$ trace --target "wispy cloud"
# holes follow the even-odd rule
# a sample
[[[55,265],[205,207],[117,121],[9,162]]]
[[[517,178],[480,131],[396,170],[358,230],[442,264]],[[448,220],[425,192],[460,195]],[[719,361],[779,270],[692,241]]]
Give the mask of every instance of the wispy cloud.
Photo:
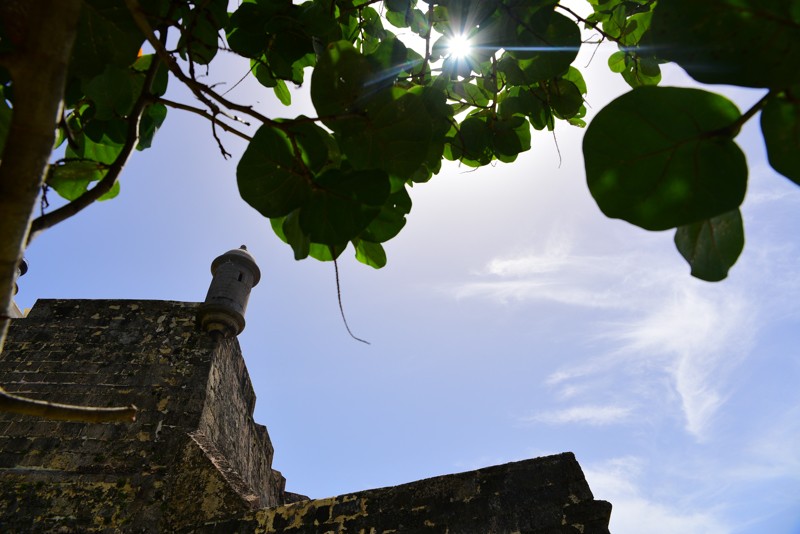
[[[584,423],[597,426],[606,425],[624,422],[629,419],[633,412],[632,408],[623,406],[607,405],[583,405],[565,409],[541,412],[531,416],[521,418],[521,422],[534,422],[554,424]]]
[[[642,459],[635,457],[622,457],[583,469],[596,499],[612,501],[613,509],[611,516],[610,531],[616,534],[638,534],[644,532],[651,534],[730,534],[734,529],[719,517],[722,513],[701,505],[691,506],[692,499],[681,499],[680,506],[673,500],[668,505],[663,494],[656,500],[651,496],[654,492],[640,482],[645,465]]]
[[[458,286],[453,293],[458,298],[486,298],[496,301],[551,302],[588,309],[603,309],[602,318],[593,322],[595,340],[607,347],[603,353],[571,362],[547,378],[547,384],[557,389],[562,399],[577,397],[576,392],[583,388],[587,399],[597,395],[596,389],[581,387],[581,381],[600,376],[635,378],[625,392],[617,392],[616,406],[627,406],[639,403],[643,394],[658,404],[656,412],[664,412],[664,396],[653,392],[663,390],[663,377],[668,377],[676,402],[672,406],[683,414],[686,430],[699,440],[704,440],[714,416],[726,400],[725,379],[747,354],[757,325],[758,305],[739,288],[726,287],[722,290],[689,279],[686,274],[665,266],[664,256],[652,251],[634,251],[599,257],[573,254],[571,237],[557,232],[539,252],[494,259],[475,275],[478,279]],[[612,411],[591,415],[578,407],[541,414],[539,422],[581,422],[590,424],[627,417],[630,412]]]
[[[654,302],[650,312],[643,310],[640,318],[621,321],[607,333],[608,337],[619,343],[619,352],[634,358],[648,357],[662,363],[663,371],[672,377],[675,389],[681,400],[687,430],[699,439],[703,439],[710,421],[725,399],[722,390],[727,376],[749,352],[757,326],[756,307],[746,298],[735,291],[725,292],[703,292],[695,283],[673,288],[669,296]]]

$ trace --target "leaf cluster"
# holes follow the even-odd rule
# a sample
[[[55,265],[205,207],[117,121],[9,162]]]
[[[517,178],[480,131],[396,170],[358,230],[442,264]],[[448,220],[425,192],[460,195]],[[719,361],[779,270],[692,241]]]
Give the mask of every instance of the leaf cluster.
[[[379,269],[387,262],[383,244],[401,232],[411,208],[409,188],[432,179],[446,159],[471,167],[512,161],[531,147],[533,130],[554,130],[558,122],[585,128],[587,85],[574,62],[583,43],[581,27],[620,46],[607,62],[633,89],[600,111],[586,130],[583,147],[589,190],[604,213],[650,230],[676,229],[675,243],[698,278],[722,280],[738,257],[744,243],[740,206],[747,187],[747,163],[734,140],[742,125],[758,112],[772,167],[800,185],[800,103],[800,0],[587,0],[592,13],[584,18],[557,0],[331,0],[243,0],[231,13],[225,0],[85,0],[70,66],[63,117],[58,126],[63,151],[50,167],[46,184],[73,203],[91,193],[91,185],[112,182],[100,198],[111,198],[119,191],[116,175],[133,148],[147,149],[171,105],[207,117],[224,156],[228,155],[215,131],[218,126],[250,141],[236,169],[241,198],[271,221],[272,230],[301,258],[334,259],[352,244],[358,260]],[[251,76],[286,106],[291,104],[290,87],[308,83],[317,117],[266,118],[247,105],[233,103],[198,80],[197,70],[206,70],[222,52],[248,59]],[[704,90],[660,87],[660,64],[674,60],[699,82],[762,88],[766,96],[744,115],[724,97]],[[13,109],[13,84],[0,71],[0,145]],[[202,109],[164,99],[169,79],[187,85],[202,104]],[[241,121],[240,114],[260,123],[253,137],[237,131],[230,121]],[[471,52],[460,56],[449,49],[455,37],[468,40]],[[0,33],[0,51],[8,42]],[[142,55],[143,45],[155,53]]]
[[[619,97],[598,113],[585,133],[583,146],[588,186],[600,209],[609,217],[619,218],[649,230],[675,229],[675,243],[696,277],[710,281],[723,280],[743,249],[744,233],[740,207],[747,189],[748,169],[744,154],[734,140],[744,123],[761,111],[761,128],[772,168],[800,185],[800,99],[800,24],[798,0],[717,0],[705,2],[678,0],[658,3],[641,1],[591,0],[596,13],[590,18],[618,41],[621,50],[609,58],[610,69],[621,74],[635,90]],[[725,97],[705,90],[654,86],[659,82],[658,62],[674,61],[698,82],[760,88],[764,97],[743,114]]]

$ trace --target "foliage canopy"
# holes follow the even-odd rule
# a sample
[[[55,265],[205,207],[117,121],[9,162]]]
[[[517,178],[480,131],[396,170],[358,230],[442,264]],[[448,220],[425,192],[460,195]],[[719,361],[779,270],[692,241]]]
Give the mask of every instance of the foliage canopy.
[[[471,167],[513,161],[531,146],[531,130],[553,130],[558,122],[585,128],[584,96],[589,89],[574,62],[582,43],[582,29],[592,31],[594,42],[608,40],[620,45],[607,63],[633,88],[601,110],[587,128],[583,144],[588,188],[603,213],[650,230],[676,229],[675,243],[697,278],[723,280],[743,248],[744,238],[740,208],[747,186],[747,161],[734,140],[744,123],[761,111],[761,127],[772,167],[800,186],[800,0],[586,0],[592,12],[585,17],[557,0],[307,0],[243,0],[232,13],[224,0],[83,0],[63,98],[65,109],[57,125],[59,146],[46,172],[46,186],[73,203],[75,209],[57,210],[33,221],[33,232],[43,230],[93,201],[114,197],[119,191],[118,174],[132,150],[149,148],[170,107],[199,113],[211,121],[214,137],[221,128],[250,141],[236,169],[241,198],[270,220],[274,232],[292,248],[295,258],[335,259],[351,244],[361,262],[380,268],[387,262],[382,244],[401,232],[411,208],[408,187],[432,179],[446,159]],[[268,118],[247,105],[232,102],[198,80],[197,71],[208,67],[223,52],[249,59],[252,76],[287,106],[292,103],[288,85],[308,83],[317,117]],[[660,87],[660,63],[675,61],[700,83],[736,85],[764,89],[764,98],[743,114],[724,97],[706,90]],[[0,148],[6,142],[18,87],[10,72],[0,68]],[[165,99],[167,85],[183,82],[203,104],[200,108]],[[237,130],[236,117],[246,116],[261,124],[252,137]],[[464,38],[471,45],[468,54],[451,53],[449,41]],[[14,51],[8,28],[0,28],[0,52]],[[141,56],[142,45],[156,52]]]

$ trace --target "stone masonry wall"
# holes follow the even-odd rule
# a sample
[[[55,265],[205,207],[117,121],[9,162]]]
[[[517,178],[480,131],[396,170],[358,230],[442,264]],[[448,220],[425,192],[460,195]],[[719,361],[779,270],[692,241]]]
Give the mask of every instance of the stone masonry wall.
[[[241,356],[237,357],[238,344],[224,341],[216,352],[209,373],[206,400],[195,439],[207,444],[213,444],[230,464],[231,469],[238,473],[250,493],[244,497],[255,506],[262,507],[278,503],[280,497],[270,485],[273,449],[265,426],[252,423],[256,399],[244,361]]]
[[[394,487],[371,490],[325,499],[314,500],[248,513],[241,518],[198,526],[184,532],[211,534],[337,534],[348,533],[371,534],[406,533],[423,534],[608,534],[611,505],[607,502],[594,500],[580,467],[571,452],[503,465],[460,474],[443,476]]]
[[[39,300],[26,319],[14,319],[0,362],[0,383],[10,392],[52,401],[85,405],[136,405],[139,409],[136,422],[91,424],[49,421],[11,414],[0,414],[0,522],[3,532],[48,531],[55,528],[78,531],[152,531],[174,522],[220,519],[255,507],[279,504],[276,490],[282,478],[271,473],[272,448],[267,433],[250,418],[255,400],[236,339],[216,343],[195,328],[196,304],[158,301],[119,301]],[[216,388],[223,384],[230,389],[225,403],[220,401]],[[258,487],[249,487],[259,477]]]

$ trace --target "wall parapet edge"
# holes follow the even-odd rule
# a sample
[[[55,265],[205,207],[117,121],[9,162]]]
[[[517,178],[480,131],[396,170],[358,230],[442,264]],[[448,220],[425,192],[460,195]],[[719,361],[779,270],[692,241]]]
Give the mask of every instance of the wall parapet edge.
[[[506,464],[463,473],[441,476],[392,487],[375,489],[328,498],[305,501],[246,513],[240,518],[210,523],[182,531],[186,533],[210,534],[235,533],[294,534],[353,533],[376,534],[388,533],[465,534],[487,533],[498,534],[609,534],[611,503],[594,499],[579,464],[572,453],[566,453]]]

